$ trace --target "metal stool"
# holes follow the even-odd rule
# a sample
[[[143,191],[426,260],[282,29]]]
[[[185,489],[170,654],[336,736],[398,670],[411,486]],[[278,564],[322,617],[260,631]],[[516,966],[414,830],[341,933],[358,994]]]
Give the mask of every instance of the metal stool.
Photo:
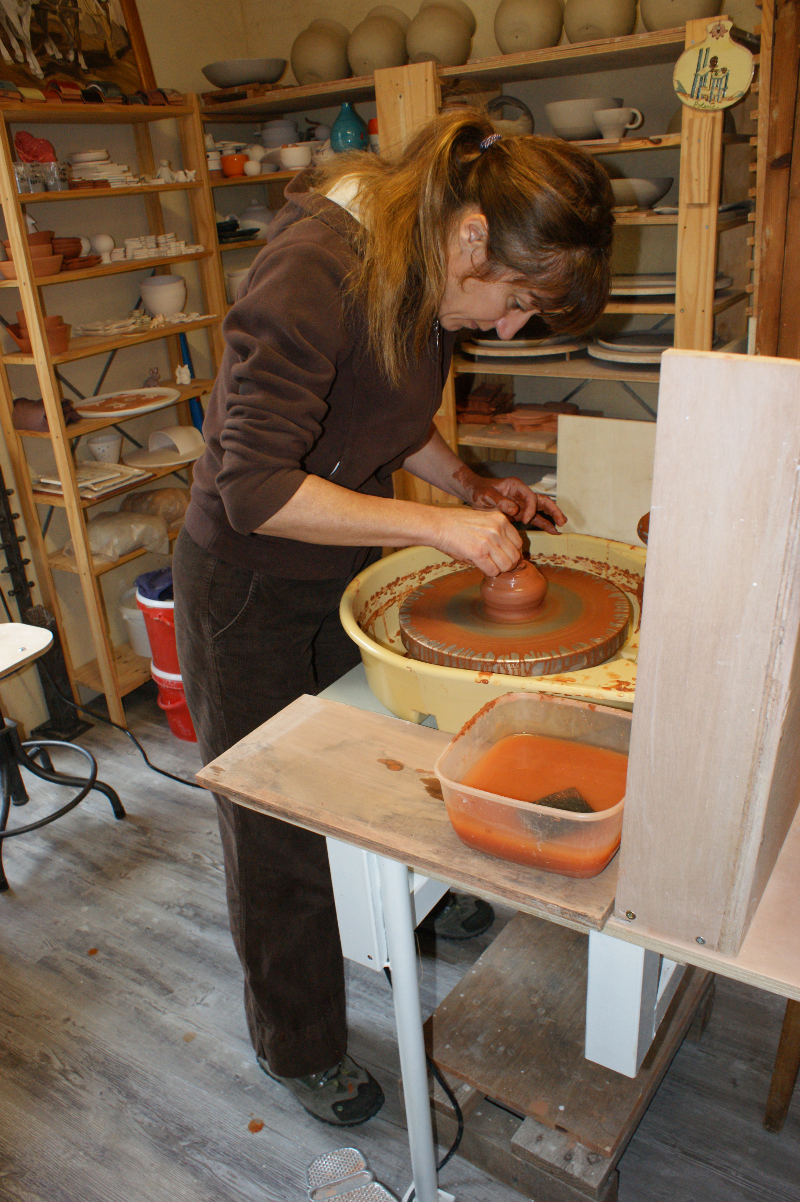
[[[23,743],[19,740],[16,723],[6,720],[0,730],[0,781],[2,785],[2,801],[0,805],[0,892],[8,891],[9,886],[2,864],[2,847],[5,839],[22,835],[51,823],[73,809],[94,789],[107,795],[116,819],[125,818],[125,811],[116,792],[109,786],[97,780],[98,766],[93,756],[78,744],[46,739],[33,740]],[[24,768],[34,775],[51,783],[79,788],[79,792],[58,810],[33,823],[7,830],[11,804],[22,807],[30,800],[19,768]],[[20,670],[46,651],[52,641],[52,634],[45,629],[17,623],[0,625],[0,679]],[[68,748],[77,752],[87,760],[90,769],[88,777],[77,777],[55,771],[47,747]]]

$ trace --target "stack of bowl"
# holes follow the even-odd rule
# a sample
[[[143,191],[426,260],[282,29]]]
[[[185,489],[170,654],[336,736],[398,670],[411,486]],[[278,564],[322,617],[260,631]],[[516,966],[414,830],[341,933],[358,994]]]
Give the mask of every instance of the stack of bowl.
[[[71,330],[71,325],[65,324],[61,315],[46,316],[44,320],[45,331],[50,351],[54,355],[64,353],[68,348]],[[24,312],[16,311],[17,324],[12,324],[6,327],[22,353],[31,353],[32,348]]]
[[[63,258],[63,254],[54,254],[53,249],[53,231],[39,231],[28,235],[29,247],[35,276],[51,276],[60,272]],[[10,280],[17,278],[17,270],[13,260],[10,241],[3,241],[3,245],[8,256],[8,260],[0,262],[0,271],[5,278]]]
[[[62,254],[64,262],[80,257],[82,246],[82,239],[79,237],[61,238],[54,238],[52,244],[52,253],[55,255]]]
[[[266,150],[277,149],[284,145],[297,143],[299,134],[297,122],[287,119],[273,119],[264,124],[261,131],[261,142]]]

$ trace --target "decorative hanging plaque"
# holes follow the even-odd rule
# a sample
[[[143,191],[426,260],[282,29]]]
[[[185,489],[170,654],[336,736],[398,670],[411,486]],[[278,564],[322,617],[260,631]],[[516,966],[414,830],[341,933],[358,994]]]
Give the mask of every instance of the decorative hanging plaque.
[[[730,20],[718,19],[708,23],[706,40],[687,49],[677,61],[673,74],[674,89],[684,105],[697,109],[715,111],[731,106],[741,100],[751,85],[754,69],[753,55],[746,48],[732,40],[730,34],[733,24]]]

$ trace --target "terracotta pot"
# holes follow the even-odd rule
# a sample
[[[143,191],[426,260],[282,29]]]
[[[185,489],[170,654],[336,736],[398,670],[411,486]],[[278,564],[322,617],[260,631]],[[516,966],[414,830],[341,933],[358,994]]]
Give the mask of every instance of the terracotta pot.
[[[523,560],[516,569],[493,577],[484,577],[479,591],[489,619],[496,622],[518,622],[527,621],[536,614],[543,601],[548,589],[548,581],[530,561]]]
[[[45,316],[44,323],[46,329],[52,329],[60,325],[64,324],[62,315]],[[27,331],[27,326],[24,311],[17,311],[16,314],[18,324],[22,331]]]
[[[46,331],[47,339],[51,354],[60,354],[65,352],[68,347],[71,329],[70,325],[62,323]],[[12,324],[7,327],[12,337],[17,344],[21,352],[31,354],[32,346],[27,330],[23,330],[18,324]]]
[[[244,168],[248,160],[247,156],[242,154],[233,154],[221,156],[221,165],[224,176],[229,177],[236,177],[244,175]]]
[[[441,66],[455,66],[464,64],[470,55],[471,37],[467,23],[453,10],[442,5],[432,5],[420,11],[410,24],[406,37],[406,45],[410,62],[419,62],[432,60]]]
[[[349,38],[347,50],[349,63],[354,76],[370,75],[377,69],[401,66],[407,61],[405,33],[400,23],[386,16],[373,16],[367,18],[356,26]]]
[[[685,25],[688,20],[710,18],[719,14],[722,7],[720,0],[641,0],[640,6],[642,21],[646,29],[651,32]]]
[[[471,38],[476,32],[477,23],[473,10],[462,0],[421,0],[419,8],[420,11],[433,6],[437,6],[449,8],[463,19],[469,28]]]
[[[502,0],[495,13],[494,24],[495,39],[502,53],[506,54],[541,49],[557,45],[560,39],[563,25],[563,12],[560,0]]]
[[[637,9],[636,0],[567,0],[564,12],[564,28],[568,39],[572,43],[624,36],[633,33],[637,18]]]
[[[305,85],[334,81],[350,77],[350,70],[347,54],[347,35],[343,39],[337,31],[321,21],[316,21],[297,36],[291,50],[291,60],[292,70],[299,84]]]

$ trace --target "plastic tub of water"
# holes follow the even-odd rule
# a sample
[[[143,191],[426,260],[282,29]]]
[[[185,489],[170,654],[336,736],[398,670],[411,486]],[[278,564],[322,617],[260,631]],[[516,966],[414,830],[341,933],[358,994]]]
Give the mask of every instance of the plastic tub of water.
[[[465,783],[478,764],[502,741],[518,735],[536,735],[559,742],[551,745],[566,764],[574,759],[576,772],[588,746],[628,756],[631,714],[621,710],[542,694],[508,693],[488,703],[467,722],[439,756],[434,769],[441,785],[448,816],[458,837],[469,846],[497,857],[569,877],[594,877],[606,867],[620,845],[625,791],[618,801],[589,813],[574,812],[531,802],[551,792],[530,776],[515,780],[532,799],[527,801]],[[503,754],[510,745],[504,742],[497,755]],[[507,777],[498,771],[499,786]],[[591,805],[592,796],[589,788],[585,797]]]
[[[136,599],[137,590],[135,586],[123,592],[119,602],[119,609],[127,630],[129,643],[134,653],[148,659],[152,659],[152,654],[143,613],[139,607]]]

